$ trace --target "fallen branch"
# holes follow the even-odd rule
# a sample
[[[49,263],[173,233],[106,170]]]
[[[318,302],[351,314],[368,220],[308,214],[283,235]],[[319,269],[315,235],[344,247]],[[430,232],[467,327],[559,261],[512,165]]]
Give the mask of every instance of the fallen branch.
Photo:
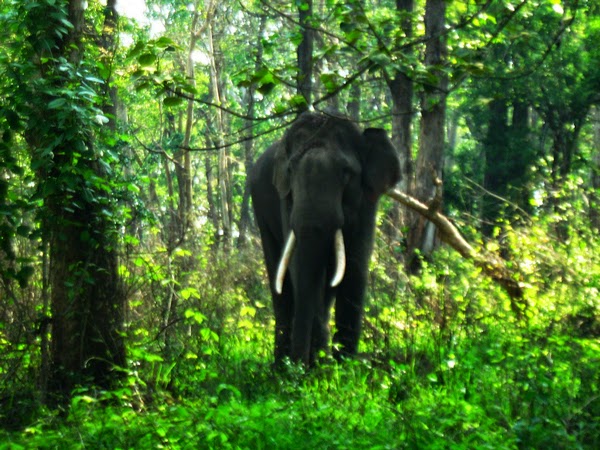
[[[510,297],[512,310],[520,317],[523,309],[526,304],[523,295],[523,291],[518,281],[520,277],[518,273],[512,272],[506,265],[505,261],[497,256],[481,250],[476,250],[467,242],[453,223],[436,208],[431,207],[408,195],[394,189],[387,192],[387,195],[428,219],[436,226],[440,234],[440,238],[467,259],[473,260],[474,264],[481,269],[504,289]]]

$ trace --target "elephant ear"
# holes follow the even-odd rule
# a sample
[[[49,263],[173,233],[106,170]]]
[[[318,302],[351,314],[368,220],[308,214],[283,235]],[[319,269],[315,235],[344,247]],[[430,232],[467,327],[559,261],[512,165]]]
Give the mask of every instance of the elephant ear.
[[[279,194],[280,198],[286,198],[290,192],[291,188],[289,157],[288,158],[286,147],[283,141],[279,141],[276,145],[274,158],[273,179],[272,181]]]
[[[377,128],[368,128],[363,133],[365,147],[364,152],[365,152],[363,166],[363,185],[367,196],[370,200],[375,201],[388,190],[394,186],[400,179],[400,165],[396,150],[387,135],[385,130]]]

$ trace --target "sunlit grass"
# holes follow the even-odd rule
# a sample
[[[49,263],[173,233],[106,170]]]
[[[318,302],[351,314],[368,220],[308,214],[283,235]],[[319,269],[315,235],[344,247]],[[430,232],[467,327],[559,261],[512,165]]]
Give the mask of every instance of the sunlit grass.
[[[194,291],[181,306],[181,318],[168,341],[150,331],[153,318],[141,315],[129,328],[129,369],[121,386],[109,392],[76,391],[68,410],[59,415],[38,406],[34,389],[13,397],[13,426],[0,434],[0,448],[171,448],[312,449],[316,448],[435,449],[600,448],[600,326],[597,312],[600,271],[598,242],[579,236],[568,244],[552,242],[537,227],[532,230],[510,230],[514,261],[526,261],[527,314],[519,321],[510,310],[505,292],[469,263],[447,250],[425,265],[422,276],[410,280],[401,274],[394,280],[387,271],[372,273],[372,287],[359,358],[338,363],[326,356],[311,370],[291,364],[276,371],[272,366],[273,321],[263,277],[252,272],[254,265],[223,261],[218,265],[202,259],[205,270],[197,276]],[[552,252],[552,260],[535,256],[544,250]],[[377,249],[376,259],[386,261],[385,250]],[[2,407],[3,420],[9,414],[6,406]]]

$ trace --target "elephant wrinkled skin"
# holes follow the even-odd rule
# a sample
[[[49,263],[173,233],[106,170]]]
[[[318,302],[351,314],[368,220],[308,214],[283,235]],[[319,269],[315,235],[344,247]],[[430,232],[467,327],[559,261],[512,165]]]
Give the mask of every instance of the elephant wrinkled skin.
[[[352,122],[339,116],[304,112],[291,126],[282,139],[271,146],[261,155],[249,175],[254,210],[261,237],[273,301],[276,322],[275,339],[275,363],[286,357],[308,364],[313,362],[320,351],[328,347],[330,311],[335,298],[335,356],[355,354],[358,347],[370,256],[373,246],[377,199],[399,180],[400,169],[396,151],[383,129],[368,128],[363,133]]]

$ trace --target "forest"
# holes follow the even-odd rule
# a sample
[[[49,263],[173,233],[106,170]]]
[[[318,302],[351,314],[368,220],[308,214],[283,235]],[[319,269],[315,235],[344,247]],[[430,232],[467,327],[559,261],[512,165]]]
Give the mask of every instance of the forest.
[[[600,3],[595,0],[228,0],[0,0],[0,449],[600,449]],[[344,328],[331,317],[332,338],[307,365],[305,358],[279,358],[272,290],[261,244],[262,226],[251,197],[251,174],[259,170],[258,157],[281,138],[294,142],[292,130],[308,114],[329,118],[343,116],[367,134],[384,133],[392,142],[394,175],[378,181],[398,183],[377,193],[373,252],[365,258],[366,294],[358,347],[346,357],[338,337]],[[339,295],[333,308],[340,317],[343,300]],[[354,263],[351,252],[345,277]]]

